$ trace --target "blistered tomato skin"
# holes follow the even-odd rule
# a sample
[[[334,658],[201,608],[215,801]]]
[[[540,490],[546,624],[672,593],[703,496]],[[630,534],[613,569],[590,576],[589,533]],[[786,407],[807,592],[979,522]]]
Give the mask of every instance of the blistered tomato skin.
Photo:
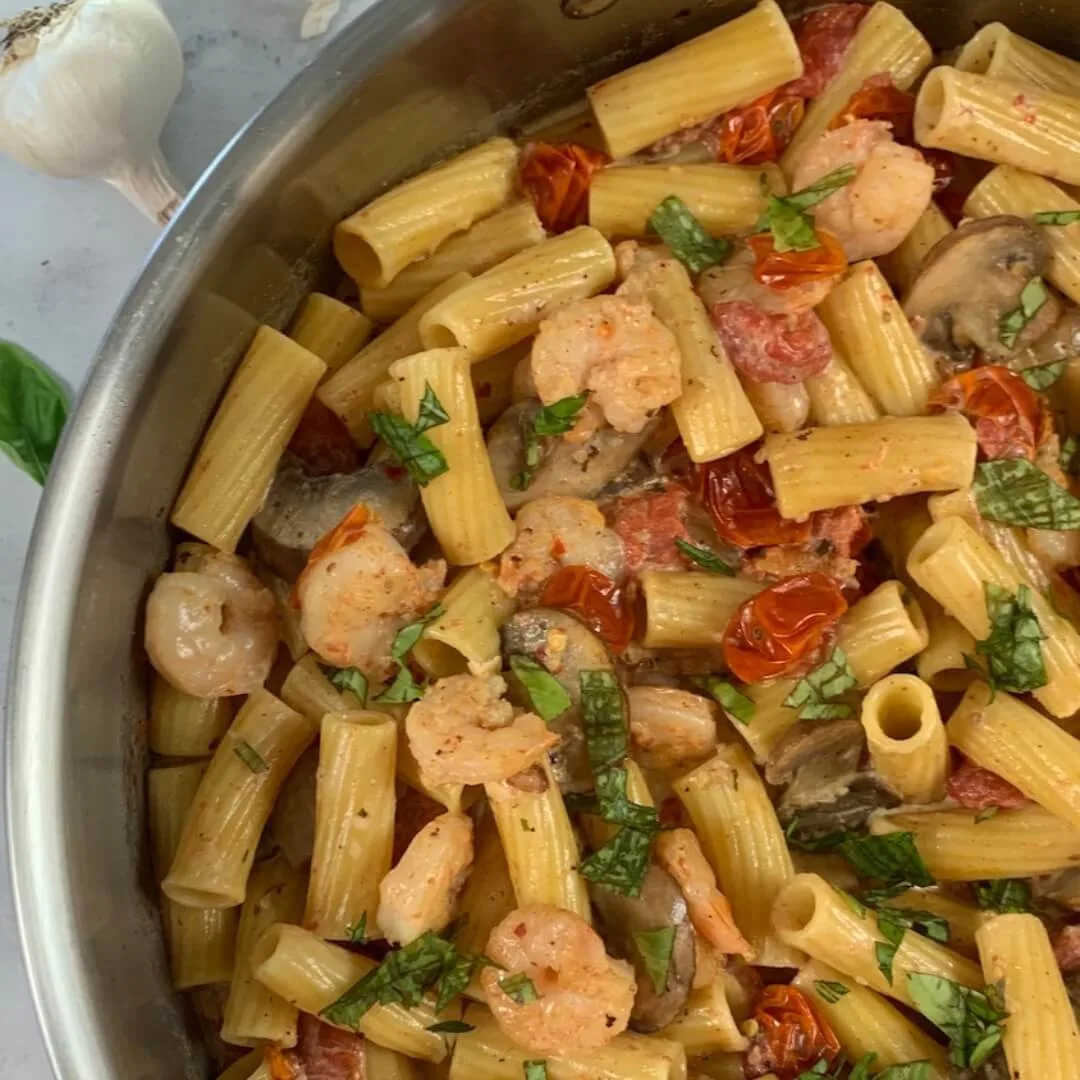
[[[804,118],[805,102],[801,96],[788,94],[783,86],[746,105],[730,111],[720,119],[718,138],[718,158],[726,163],[751,165],[777,161]]]
[[[600,636],[615,654],[623,652],[632,640],[635,626],[633,607],[622,586],[597,570],[586,566],[568,566],[562,568],[546,583],[539,599],[540,606],[560,608],[575,613]]]
[[[689,541],[686,521],[689,499],[688,491],[677,485],[672,485],[669,490],[619,498],[613,509],[611,527],[621,540],[627,568],[631,574],[645,568],[664,569],[683,569],[687,562],[675,544],[675,540]]]
[[[746,601],[733,614],[724,633],[722,645],[724,658],[729,670],[742,682],[753,683],[794,673],[825,644],[837,620],[846,612],[848,605],[837,583],[823,573],[810,573],[782,580]]]
[[[761,284],[774,289],[782,290],[840,275],[847,269],[847,259],[840,241],[825,229],[815,229],[818,243],[816,247],[804,250],[777,251],[772,233],[761,233],[748,238],[748,243],[755,256],[754,278]]]
[[[794,314],[769,314],[752,304],[742,301],[728,301],[714,304],[711,318],[730,361],[743,376],[757,383],[768,382],[791,385],[823,372],[832,358],[833,350],[828,333],[820,319],[812,310]]]
[[[1030,804],[1028,797],[999,775],[966,760],[947,780],[947,794],[963,808],[978,811],[994,808],[1005,809],[1014,809]]]
[[[311,399],[288,445],[288,449],[300,459],[306,472],[312,476],[323,476],[338,473],[350,473],[359,467],[359,453],[348,429],[340,418],[317,398]]]
[[[795,35],[804,64],[804,74],[785,86],[785,92],[811,98],[821,94],[840,70],[844,57],[863,19],[870,9],[869,5],[854,3],[840,3],[827,6],[810,13],[795,26]]]
[[[779,1080],[794,1080],[824,1059],[831,1066],[840,1053],[839,1041],[825,1020],[815,1013],[807,997],[795,987],[784,985],[767,985],[757,1003],[753,1015],[758,1029],[747,1055],[744,1075],[750,1079],[772,1074]]]
[[[594,173],[609,163],[610,159],[604,152],[572,143],[560,144],[533,143],[526,146],[522,154],[520,169],[521,187],[533,203],[544,227],[550,232],[559,233],[584,223],[588,213],[588,191]]]
[[[891,125],[893,138],[900,143],[911,143],[913,135],[913,118],[915,103],[915,96],[896,87],[889,74],[879,74],[867,79],[829,124],[829,129],[835,129],[857,120],[885,121]]]

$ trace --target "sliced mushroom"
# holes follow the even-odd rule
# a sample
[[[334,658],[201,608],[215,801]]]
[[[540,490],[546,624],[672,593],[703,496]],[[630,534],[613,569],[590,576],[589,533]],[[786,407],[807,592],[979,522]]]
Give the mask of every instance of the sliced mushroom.
[[[514,511],[525,503],[542,496],[561,495],[594,498],[625,471],[643,451],[659,419],[653,419],[637,434],[620,433],[609,427],[602,428],[580,444],[567,442],[560,437],[541,439],[541,465],[525,490],[516,490],[510,481],[522,470],[524,460],[525,432],[541,406],[535,400],[519,402],[508,409],[490,429],[487,446],[495,476],[508,508]]]
[[[1019,358],[1021,362],[1018,366],[1024,367],[1050,364],[1065,359],[1080,356],[1080,307],[1069,307],[1061,317],[1034,343],[1023,357]]]
[[[626,959],[633,966],[637,983],[637,992],[630,1022],[632,1029],[644,1033],[656,1032],[671,1023],[683,1009],[692,987],[695,969],[695,935],[689,920],[685,898],[673,879],[655,864],[649,868],[639,897],[633,898],[602,887],[591,888],[591,897],[601,917],[603,937],[611,952]],[[634,938],[635,933],[660,930],[674,927],[674,937],[665,989],[657,991]]]
[[[853,775],[845,792],[832,800],[805,808],[793,809],[781,802],[777,812],[784,823],[796,820],[791,834],[795,841],[807,844],[814,840],[861,827],[874,812],[899,806],[902,800],[874,774],[865,772]]]
[[[368,466],[350,474],[334,474],[315,477],[308,475],[294,459],[279,468],[262,508],[253,520],[252,532],[255,548],[262,561],[279,576],[290,582],[296,579],[306,563],[314,544],[337,525],[357,503],[364,502],[404,547],[409,548],[418,540],[424,529],[418,490],[411,478],[398,468],[381,464]]]
[[[970,221],[943,238],[931,249],[908,293],[904,309],[925,346],[952,361],[966,365],[972,361],[976,350],[993,359],[1003,359],[1037,339],[1056,319],[1061,310],[1056,301],[1050,301],[1021,333],[1014,347],[1000,341],[1001,319],[1019,307],[1022,290],[1034,276],[1044,274],[1050,259],[1050,249],[1040,230],[1022,218],[1002,215]]]

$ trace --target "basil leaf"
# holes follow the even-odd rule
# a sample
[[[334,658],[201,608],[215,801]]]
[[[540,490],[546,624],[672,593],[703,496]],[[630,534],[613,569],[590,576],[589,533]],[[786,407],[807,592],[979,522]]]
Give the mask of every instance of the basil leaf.
[[[974,823],[978,824],[990,819],[1000,812],[1001,807],[994,805],[986,808],[978,812],[974,819]]]
[[[675,929],[674,924],[654,930],[633,932],[632,937],[636,949],[657,994],[665,993],[668,986],[670,967],[675,937]]]
[[[460,1020],[447,1020],[427,1026],[425,1030],[433,1033],[442,1034],[463,1034],[475,1030],[475,1026]]]
[[[1015,597],[999,585],[988,582],[984,584],[987,611],[990,622],[990,634],[987,639],[976,642],[976,653],[986,657],[988,666],[987,679],[992,687],[1023,693],[1045,686],[1049,680],[1040,643],[1046,639],[1031,604],[1031,590],[1024,584],[1019,585]]]
[[[331,684],[340,691],[348,691],[354,694],[362,706],[366,703],[368,688],[368,681],[365,675],[355,667],[337,668],[320,664],[320,668]]]
[[[949,1061],[958,1068],[978,1068],[989,1056],[1000,1042],[1002,1031],[1000,1023],[1007,1015],[990,996],[940,976],[924,973],[908,973],[908,992],[917,1010],[948,1036],[950,1042]]]
[[[427,625],[444,614],[445,610],[440,604],[436,604],[423,616],[402,628],[394,637],[390,650],[391,657],[398,665],[399,670],[390,686],[372,700],[377,703],[390,704],[403,704],[419,700],[423,695],[423,686],[417,683],[407,665],[408,655],[415,646]]]
[[[833,1005],[849,992],[849,988],[841,982],[824,980],[815,980],[814,985],[816,992],[822,999]]]
[[[346,926],[345,931],[349,942],[355,944],[364,944],[367,942],[366,929],[366,923],[367,915],[365,910],[357,924],[350,924]]]
[[[582,727],[585,735],[589,761],[594,773],[606,767],[617,765],[627,756],[629,746],[628,725],[625,712],[625,699],[619,682],[612,672],[600,670],[587,670],[580,673]]]
[[[886,938],[885,942],[875,942],[875,957],[880,971],[888,983],[892,986],[893,980],[893,965],[896,954],[905,934],[906,928],[903,922],[892,917],[891,910],[886,908],[877,913],[877,926],[880,933]]]
[[[379,411],[368,413],[368,419],[374,432],[403,464],[417,484],[424,487],[432,480],[448,471],[449,467],[443,454],[423,432],[446,423],[449,417],[430,385],[426,384],[424,394],[419,405],[417,425],[410,425],[403,417]]]
[[[0,450],[21,470],[40,484],[44,484],[69,412],[68,393],[58,379],[29,351],[11,342],[0,340]]]
[[[1023,330],[1049,300],[1049,295],[1041,277],[1035,275],[1027,282],[1020,294],[1018,307],[1002,316],[999,323],[998,336],[1000,343],[1007,348],[1013,348]]]
[[[929,886],[936,884],[914,843],[914,834],[910,832],[896,832],[878,836],[848,836],[837,848],[860,877],[875,878],[891,885]]]
[[[561,399],[540,409],[524,429],[524,468],[511,478],[511,487],[517,490],[524,490],[529,487],[542,462],[540,438],[544,436],[554,436],[568,432],[573,428],[578,416],[588,399],[588,392]]]
[[[822,832],[820,826],[804,829],[801,822],[802,814],[795,813],[785,829],[785,838],[790,848],[810,853],[819,853],[833,850],[847,838],[847,832],[837,830]]]
[[[821,202],[836,191],[851,183],[857,175],[856,165],[845,165],[827,174],[805,188],[782,198],[784,202],[797,208],[804,210]]]
[[[1070,433],[1063,442],[1059,462],[1062,470],[1071,476],[1080,475],[1080,458],[1077,453],[1080,449],[1080,438]]]
[[[931,1080],[931,1062],[927,1059],[890,1066],[876,1074],[875,1080]],[[859,1080],[853,1073],[850,1080]]]
[[[1039,212],[1032,215],[1033,221],[1038,224],[1056,226],[1070,225],[1080,221],[1080,210],[1067,210],[1063,211],[1055,211]]]
[[[423,688],[416,681],[410,670],[406,667],[402,667],[398,671],[392,683],[384,690],[372,699],[373,703],[386,704],[406,704],[420,700],[423,695]]]
[[[694,563],[702,567],[707,571],[725,576],[734,576],[735,570],[721,559],[717,554],[704,547],[696,546],[680,538],[676,538],[674,542],[677,549]]]
[[[977,465],[973,487],[979,512],[985,519],[1003,524],[1040,529],[1065,530],[1080,528],[1080,501],[1025,458],[994,460]]]
[[[799,719],[837,719],[851,715],[853,711],[849,705],[834,703],[836,699],[856,687],[859,683],[849,665],[846,655],[840,647],[836,647],[828,660],[799,681],[783,703],[787,707],[797,709]]]
[[[539,999],[535,986],[529,977],[523,973],[517,973],[499,980],[499,988],[518,1004],[525,1004]]]
[[[1068,362],[1066,358],[1046,364],[1029,367],[1018,372],[1024,381],[1035,391],[1045,391],[1062,377]]]
[[[725,711],[744,724],[748,724],[754,715],[755,703],[751,698],[741,692],[732,682],[716,676],[695,677],[693,683],[703,689],[719,703]]]
[[[869,910],[858,898],[845,890],[837,888],[838,893],[852,911],[861,917],[867,916]]]
[[[713,238],[697,220],[684,202],[676,196],[669,196],[658,205],[648,220],[649,229],[661,237],[678,260],[683,263],[692,274],[698,274],[711,267],[726,262],[733,249],[731,243],[726,240]]]
[[[449,421],[449,415],[439,401],[430,383],[426,383],[424,392],[418,407],[418,415],[414,430],[419,434],[431,428],[445,424]]]
[[[523,654],[513,654],[509,659],[511,669],[525,689],[534,710],[546,722],[550,722],[572,706],[572,701],[569,694],[554,676],[539,662]]]
[[[548,1073],[546,1060],[528,1060],[524,1062],[524,1080],[548,1080]]]
[[[878,1056],[876,1052],[871,1051],[862,1056],[854,1066],[848,1080],[870,1080],[871,1074],[869,1070]]]
[[[405,663],[408,654],[416,644],[426,626],[444,614],[445,610],[440,604],[436,604],[426,613],[418,619],[402,628],[395,636],[391,645],[390,653],[392,658],[400,665]]]
[[[1001,879],[992,881],[971,883],[976,901],[980,908],[1001,913],[1030,913],[1034,911],[1030,887],[1026,881],[1019,879]]]
[[[624,825],[606,844],[581,862],[579,866],[579,873],[588,880],[633,898],[639,897],[650,864],[651,848],[657,830],[643,830]]]
[[[269,771],[269,765],[254,748],[247,741],[239,741],[233,748],[234,752],[253,773],[263,773]]]
[[[951,935],[950,926],[946,918],[927,911],[898,907],[888,907],[884,909],[892,921],[912,929],[941,944],[946,944],[950,941]]]
[[[828,174],[810,186],[787,196],[774,196],[769,199],[768,207],[755,227],[756,232],[771,231],[776,251],[809,250],[820,246],[816,233],[814,219],[805,211],[852,181],[858,170],[849,164]]]

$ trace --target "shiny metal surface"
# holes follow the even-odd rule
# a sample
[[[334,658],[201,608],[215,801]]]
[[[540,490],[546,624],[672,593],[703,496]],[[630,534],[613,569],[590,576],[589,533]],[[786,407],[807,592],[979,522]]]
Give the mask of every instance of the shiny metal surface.
[[[332,222],[385,184],[451,148],[573,100],[589,81],[750,7],[739,0],[617,0],[590,18],[567,18],[559,0],[382,0],[352,25],[225,151],[162,239],[113,324],[69,430],[36,526],[13,662],[8,755],[9,830],[16,899],[33,990],[55,1067],[62,1080],[130,1080],[205,1077],[206,1064],[168,985],[153,896],[146,874],[142,796],[145,665],[140,648],[140,601],[168,555],[167,509],[229,372],[258,322],[284,323],[298,297],[325,273],[325,240]],[[985,21],[1003,17],[1021,32],[1061,49],[1080,40],[1080,7],[1065,4],[942,0],[902,4],[940,47],[955,45]]]

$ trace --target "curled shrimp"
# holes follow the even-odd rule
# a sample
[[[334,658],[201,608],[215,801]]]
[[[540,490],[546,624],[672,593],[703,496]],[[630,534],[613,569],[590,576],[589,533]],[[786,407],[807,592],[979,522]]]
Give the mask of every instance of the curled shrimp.
[[[553,906],[537,904],[515,909],[492,930],[485,953],[502,968],[485,967],[481,977],[487,1003],[505,1035],[535,1054],[564,1053],[603,1046],[627,1027],[636,991],[632,967],[624,961],[607,956],[602,938],[577,914]],[[529,987],[536,993],[524,992],[514,986]]]
[[[405,724],[409,747],[417,761],[424,782],[432,786],[447,783],[478,784],[506,779],[536,763],[559,741],[558,735],[550,731],[539,717],[530,713],[514,715],[512,706],[501,697],[507,687],[501,676],[486,678],[462,674],[441,679],[408,711]]]
[[[724,264],[708,268],[698,280],[697,291],[708,309],[712,310],[716,305],[737,302],[750,304],[766,314],[796,316],[809,311],[822,302],[837,282],[839,275],[817,279],[782,289],[776,289],[758,282],[754,276],[756,256],[748,246],[741,246]]]
[[[278,621],[274,597],[240,556],[209,550],[184,558],[184,571],[160,574],[148,599],[146,613],[145,646],[153,665],[176,690],[201,698],[249,694],[261,686],[269,674],[278,646]]]
[[[702,696],[675,688],[641,685],[627,689],[631,737],[641,762],[646,768],[659,769],[684,767],[699,763],[712,754],[717,744],[717,714],[715,704]]]
[[[706,859],[695,834],[690,829],[678,828],[659,833],[654,849],[657,862],[677,882],[686,900],[691,921],[696,931],[724,954],[739,954],[752,963],[756,952],[737,927],[729,902],[717,887],[715,874]]]
[[[929,205],[933,193],[934,171],[918,150],[894,142],[889,124],[881,121],[857,120],[822,135],[805,150],[794,173],[793,187],[800,191],[847,164],[856,166],[855,178],[813,208],[817,224],[838,238],[851,262],[883,255],[894,250],[910,232]]]
[[[302,633],[312,649],[326,661],[338,667],[356,667],[374,681],[381,681],[392,671],[391,644],[398,631],[432,607],[438,598],[446,571],[443,560],[433,560],[418,568],[392,534],[360,504],[334,531],[318,542],[297,584]]]
[[[542,322],[531,353],[531,368],[538,395],[546,405],[588,390],[591,394],[589,405],[619,432],[640,433],[652,414],[678,397],[681,392],[681,356],[673,334],[653,313],[649,304],[607,295],[576,301]],[[595,417],[584,422],[595,423]]]
[[[501,555],[498,581],[501,587],[512,596],[535,593],[562,566],[576,565],[589,566],[613,580],[620,580],[624,571],[624,555],[621,541],[616,533],[607,528],[604,516],[592,501],[570,496],[548,496],[533,500],[522,507],[516,517],[517,538]]]
[[[428,931],[440,931],[450,923],[455,902],[472,866],[474,850],[472,820],[463,813],[444,813],[423,827],[413,839],[397,864],[383,879],[379,887],[378,925],[386,940],[396,944],[407,944]]]

